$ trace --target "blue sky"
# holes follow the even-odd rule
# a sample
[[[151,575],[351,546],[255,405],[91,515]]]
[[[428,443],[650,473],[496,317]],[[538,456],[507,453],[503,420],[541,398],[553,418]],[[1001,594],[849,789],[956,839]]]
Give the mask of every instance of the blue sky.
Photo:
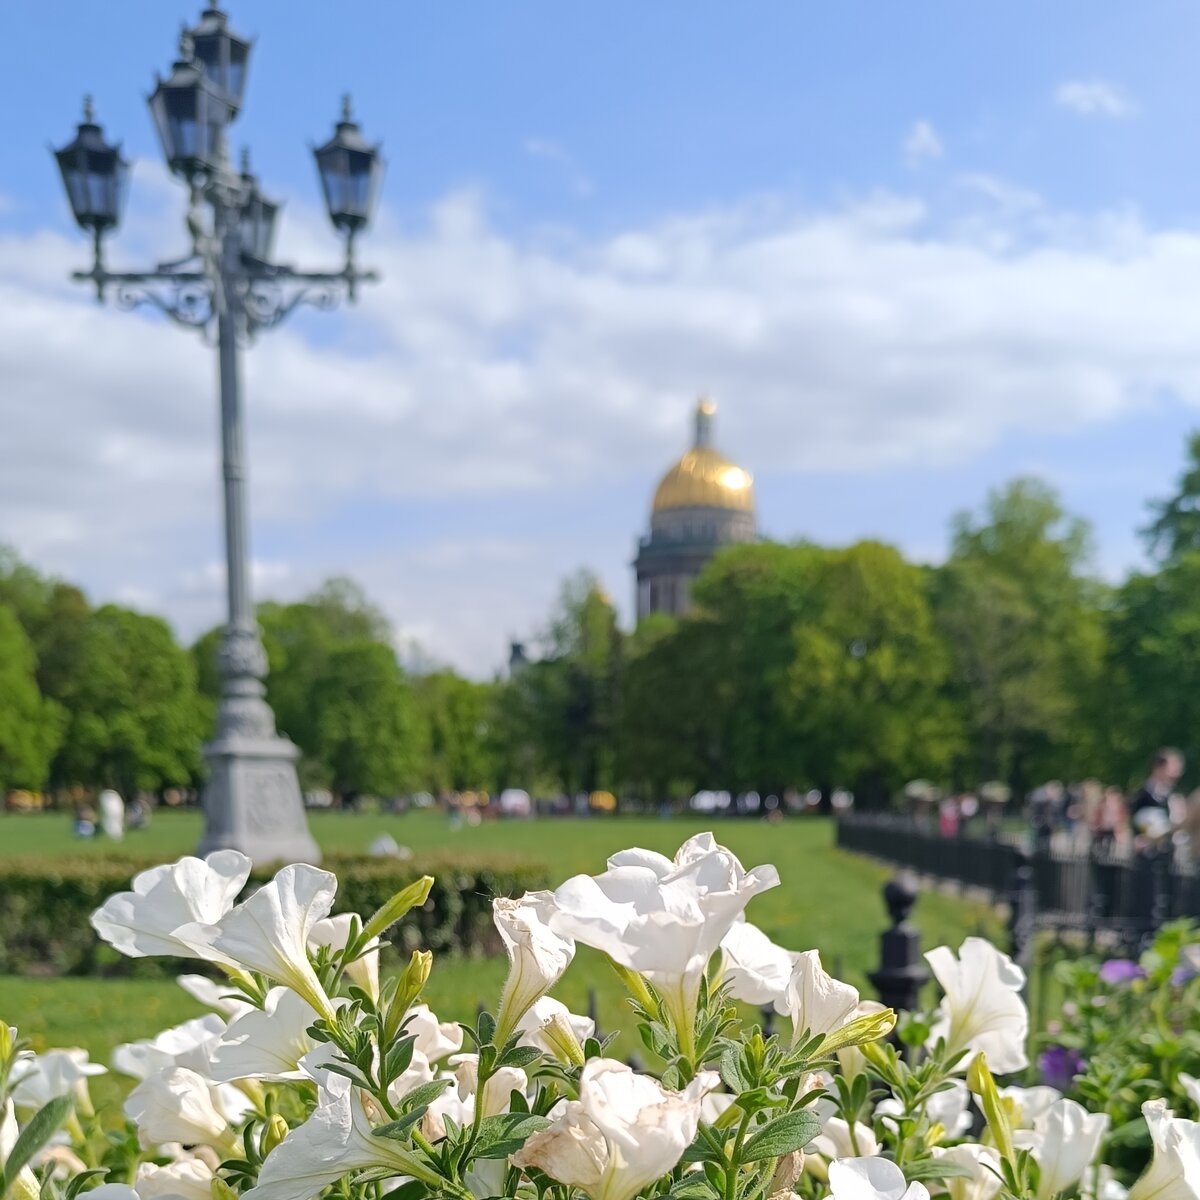
[[[1139,561],[1145,498],[1170,488],[1200,396],[1200,188],[1193,160],[1200,84],[1193,62],[1200,12],[1194,5],[781,3],[417,4],[371,0],[338,7],[250,0],[230,7],[234,27],[257,37],[244,111],[235,129],[268,187],[288,200],[280,257],[334,263],[338,248],[321,219],[308,143],[326,137],[344,89],[389,160],[381,216],[360,257],[381,264],[387,281],[350,314],[308,314],[254,349],[248,364],[254,549],[261,592],[290,597],[335,570],[359,576],[408,638],[477,675],[500,663],[507,638],[536,628],[564,574],[590,565],[628,614],[630,560],[657,475],[684,446],[694,394],[710,388],[720,401],[718,443],[756,474],[761,527],[777,538],[884,536],[925,561],[943,554],[948,516],[1017,472],[1043,473],[1096,528],[1099,568],[1112,578]],[[99,119],[136,162],[127,227],[110,250],[114,264],[178,252],[181,198],[160,167],[144,99],[197,8],[165,0],[87,6],[70,0],[9,0],[0,63],[10,96],[0,113],[6,164],[0,182],[0,368],[10,383],[0,400],[0,537],[46,567],[80,578],[94,593],[167,613],[186,637],[220,618],[220,553],[215,516],[215,403],[207,351],[150,320],[99,310],[63,276],[86,262],[45,147],[69,138],[84,90],[94,94]]]

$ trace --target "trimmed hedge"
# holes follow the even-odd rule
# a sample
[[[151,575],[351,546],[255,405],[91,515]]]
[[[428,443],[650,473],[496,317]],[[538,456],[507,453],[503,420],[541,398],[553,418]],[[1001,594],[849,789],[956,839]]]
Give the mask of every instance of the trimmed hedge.
[[[101,942],[89,924],[90,914],[114,893],[128,890],[132,876],[154,863],[129,859],[0,861],[0,974],[46,974],[161,976],[201,968],[195,961],[158,958],[128,959]],[[491,901],[494,896],[516,895],[548,885],[545,867],[510,857],[450,857],[401,861],[330,856],[323,865],[337,875],[339,884],[334,912],[356,911],[365,919],[396,892],[424,874],[434,875],[435,882],[427,903],[390,931],[391,944],[384,957],[407,958],[414,948],[482,956],[502,949],[491,918]],[[272,870],[253,872],[246,893],[272,876]]]

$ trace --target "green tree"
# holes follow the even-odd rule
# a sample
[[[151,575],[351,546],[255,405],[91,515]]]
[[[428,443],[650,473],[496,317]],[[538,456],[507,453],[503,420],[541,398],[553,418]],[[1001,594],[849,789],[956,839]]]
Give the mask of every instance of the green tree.
[[[178,646],[166,621],[108,604],[90,614],[80,641],[77,675],[62,700],[69,720],[52,773],[60,783],[116,787],[127,795],[141,789],[151,790],[193,782],[199,770],[199,749],[205,730],[191,656]]]
[[[1055,491],[1036,479],[1019,479],[990,494],[981,520],[965,512],[954,518],[952,553],[935,578],[937,623],[951,647],[953,666],[952,698],[961,707],[969,732],[969,749],[958,770],[972,783],[982,778],[1003,778],[1022,791],[1039,776],[1089,774],[1096,770],[1099,734],[1089,704],[1100,683],[1104,651],[1104,589],[1085,571],[1091,555],[1087,524],[1064,513]]]
[[[311,743],[304,747],[310,771],[342,798],[363,792],[384,796],[415,788],[422,781],[424,762],[422,731],[414,698],[391,646],[377,641],[358,639],[334,646],[324,663],[310,698]]]
[[[10,606],[0,603],[0,797],[11,788],[40,789],[47,780],[52,759],[60,743],[66,715],[58,704],[41,696],[36,679],[36,659],[33,645]]]
[[[942,776],[949,768],[961,734],[945,692],[950,656],[934,625],[925,575],[890,546],[863,541],[844,549],[824,551],[807,569],[801,585],[808,594],[805,618],[795,625],[788,673],[793,737],[802,748],[810,776],[821,785],[850,784],[863,804],[884,803],[906,779],[923,775]]]
[[[397,659],[388,622],[355,582],[335,577],[298,603],[263,602],[257,610],[269,663],[267,693],[280,729],[301,748],[300,776],[305,787],[325,787],[344,797],[361,793],[390,794],[423,784],[426,758],[426,733],[412,688]],[[221,685],[214,662],[222,631],[218,628],[205,633],[192,648],[204,695],[213,703]]]
[[[690,794],[723,778],[721,714],[712,700],[719,687],[719,643],[707,621],[700,617],[678,621],[662,613],[643,619],[629,641],[623,681],[618,740],[620,778],[649,800],[661,803],[681,794]]]
[[[1153,519],[1143,532],[1148,548],[1160,561],[1173,562],[1189,552],[1200,551],[1200,430],[1190,435],[1187,442],[1185,466],[1172,496],[1149,504]]]
[[[1115,777],[1130,785],[1144,775],[1147,755],[1157,746],[1167,744],[1183,748],[1190,765],[1200,761],[1200,551],[1183,551],[1164,564],[1157,573],[1134,573],[1116,593],[1109,625],[1110,644],[1105,694],[1110,699],[1109,743]]]
[[[685,623],[697,680],[703,681],[704,699],[711,716],[698,729],[707,729],[706,779],[700,781],[705,787],[778,793],[800,780],[811,767],[810,758],[797,736],[791,692],[791,672],[797,628],[816,614],[816,598],[810,583],[826,552],[810,543],[790,546],[767,542],[725,548],[706,567],[692,589],[698,612]],[[686,676],[676,685],[681,688],[693,686]]]
[[[85,596],[78,588],[62,581],[45,577],[20,560],[11,549],[0,546],[0,604],[9,604],[32,644],[35,653],[37,684],[43,695],[61,701],[73,688],[79,669],[79,654],[90,610]]]
[[[515,737],[529,747],[539,772],[568,793],[614,786],[617,710],[623,641],[612,605],[593,576],[581,573],[565,583],[548,626],[540,640],[541,657],[525,666],[506,689],[505,697],[510,709],[507,719]],[[535,780],[509,780],[529,785]]]
[[[492,725],[497,685],[468,680],[449,670],[438,670],[415,679],[415,692],[428,737],[428,785],[438,791],[494,788],[498,780]]]

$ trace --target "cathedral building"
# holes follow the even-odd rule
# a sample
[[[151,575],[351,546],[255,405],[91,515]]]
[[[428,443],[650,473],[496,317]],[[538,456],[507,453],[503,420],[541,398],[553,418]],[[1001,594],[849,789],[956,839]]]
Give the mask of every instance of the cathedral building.
[[[714,404],[705,397],[697,406],[693,446],[664,474],[653,498],[649,535],[640,539],[636,561],[636,607],[638,620],[656,611],[681,616],[691,607],[691,585],[711,556],[724,545],[754,541],[756,534],[753,482],[750,474],[721,455],[713,445]]]

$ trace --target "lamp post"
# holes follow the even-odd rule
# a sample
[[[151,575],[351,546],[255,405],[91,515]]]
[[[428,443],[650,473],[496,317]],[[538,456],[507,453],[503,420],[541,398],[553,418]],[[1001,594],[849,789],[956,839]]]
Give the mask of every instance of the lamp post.
[[[74,140],[55,154],[74,218],[93,239],[93,267],[72,277],[94,285],[99,300],[111,294],[120,308],[153,307],[179,325],[199,331],[217,350],[221,422],[228,616],[217,655],[222,687],[213,740],[204,748],[210,776],[204,792],[205,832],[199,853],[234,847],[257,861],[317,861],[318,850],[308,831],[295,766],[300,751],[276,730],[274,715],[265,698],[266,659],[252,601],[248,568],[245,460],[239,365],[241,347],[285,320],[302,303],[331,309],[344,297],[353,302],[358,284],[378,277],[354,266],[354,239],[369,221],[384,167],[377,147],[367,143],[351,117],[347,98],[333,138],[314,152],[330,219],[345,241],[344,266],[337,271],[303,271],[270,259],[280,205],[264,197],[246,159],[238,172],[229,165],[225,134],[241,108],[251,46],[230,30],[226,13],[214,2],[181,38],[179,56],[167,78],[158,80],[149,105],[168,166],[190,189],[186,224],[193,245],[186,257],[137,272],[113,272],[104,265],[104,237],[119,225],[129,170],[117,145],[108,144],[87,100]]]

